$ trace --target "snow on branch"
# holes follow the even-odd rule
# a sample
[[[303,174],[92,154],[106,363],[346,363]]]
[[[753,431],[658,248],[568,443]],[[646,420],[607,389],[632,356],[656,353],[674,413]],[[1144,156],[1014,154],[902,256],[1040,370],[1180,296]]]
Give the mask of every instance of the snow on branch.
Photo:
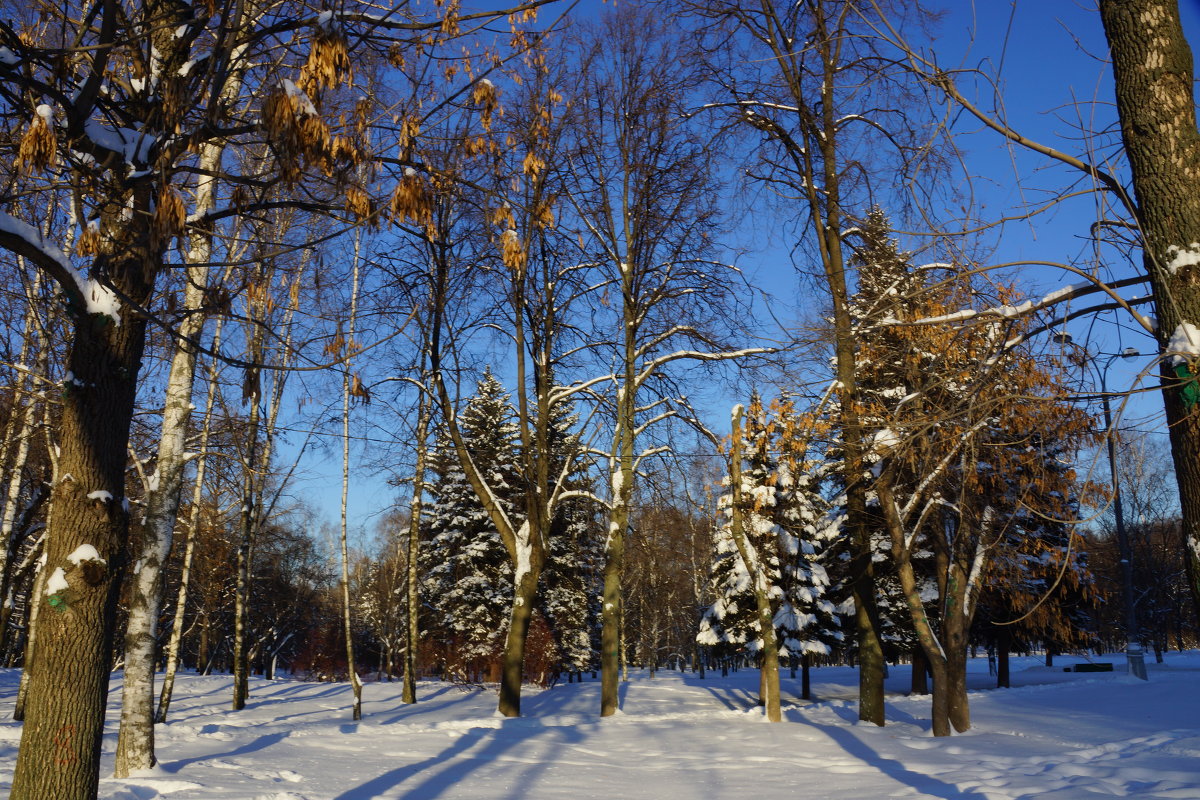
[[[89,314],[102,314],[108,316],[118,325],[120,304],[112,290],[97,281],[84,278],[74,267],[60,247],[45,240],[36,228],[8,214],[0,212],[0,246],[28,259],[56,280],[68,298],[68,306],[85,310]]]
[[[967,323],[1000,319],[1014,319],[1021,318],[1082,296],[1098,293],[1105,293],[1120,307],[1126,310],[1149,333],[1154,334],[1154,324],[1152,320],[1136,311],[1133,307],[1138,301],[1127,300],[1117,293],[1116,289],[1124,286],[1141,283],[1148,279],[1143,275],[1109,283],[1101,280],[1075,267],[1061,264],[1052,265],[1086,278],[1085,282],[1075,283],[1052,291],[1037,300],[1028,300],[1018,304],[1006,304],[979,310],[968,308],[946,314],[906,321],[889,318],[882,323],[889,326],[901,326],[955,323]]]
[[[643,363],[641,370],[635,378],[634,385],[639,387],[660,367],[673,361],[686,359],[702,361],[715,361],[742,358],[752,355],[758,355],[777,352],[777,348],[746,348],[738,351],[713,352],[682,350],[667,354]]]
[[[660,445],[646,450],[641,453],[635,458],[633,468],[635,472],[639,470],[641,464],[644,459],[665,453],[671,452],[671,448],[666,445]]]

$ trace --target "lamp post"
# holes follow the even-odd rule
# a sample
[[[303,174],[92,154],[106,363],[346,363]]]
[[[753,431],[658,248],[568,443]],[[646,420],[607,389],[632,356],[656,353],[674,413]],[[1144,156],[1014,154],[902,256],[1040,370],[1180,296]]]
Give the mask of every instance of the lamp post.
[[[1113,506],[1120,561],[1125,633],[1127,641],[1126,650],[1128,674],[1143,680],[1148,680],[1143,650],[1137,637],[1137,626],[1133,588],[1132,550],[1128,533],[1125,527],[1117,466],[1115,439],[1107,383],[1107,371],[1116,358],[1130,359],[1141,355],[1135,348],[1127,348],[1121,352],[1108,356],[1100,372],[1102,405],[1106,432],[1107,450],[1113,494]]]

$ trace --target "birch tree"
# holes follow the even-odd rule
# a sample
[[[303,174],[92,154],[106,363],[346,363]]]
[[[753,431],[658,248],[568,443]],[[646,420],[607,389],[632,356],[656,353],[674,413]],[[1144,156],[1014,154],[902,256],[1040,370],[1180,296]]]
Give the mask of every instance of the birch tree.
[[[356,7],[321,15],[298,5],[277,7],[268,17],[257,17],[258,5],[215,5],[200,9],[153,1],[124,5],[112,1],[93,8],[45,5],[19,10],[18,31],[6,26],[0,33],[7,54],[0,69],[0,98],[6,114],[25,123],[7,158],[24,193],[49,192],[63,181],[75,189],[70,219],[78,231],[72,256],[43,236],[41,221],[0,216],[0,247],[26,258],[60,285],[71,322],[69,368],[78,390],[66,399],[61,427],[62,481],[54,487],[55,525],[47,533],[48,595],[60,613],[42,617],[42,644],[30,666],[29,714],[14,779],[14,798],[94,796],[116,597],[127,553],[128,516],[123,485],[126,449],[147,325],[159,310],[154,293],[172,241],[211,222],[271,205],[299,204],[322,210],[363,209],[362,194],[348,193],[339,176],[363,157],[351,115],[326,120],[319,114],[347,98],[336,91],[353,83],[348,44],[381,53],[421,41],[426,53],[500,11],[472,17],[453,7],[430,16],[391,12],[381,15]],[[230,188],[229,205],[190,220],[183,198],[206,143],[232,140],[239,147],[266,140],[268,158],[226,164],[221,179]],[[224,93],[244,64],[254,64],[254,100],[229,110]],[[305,175],[323,184],[302,199],[289,192]],[[284,43],[295,33],[309,46],[303,55]]]

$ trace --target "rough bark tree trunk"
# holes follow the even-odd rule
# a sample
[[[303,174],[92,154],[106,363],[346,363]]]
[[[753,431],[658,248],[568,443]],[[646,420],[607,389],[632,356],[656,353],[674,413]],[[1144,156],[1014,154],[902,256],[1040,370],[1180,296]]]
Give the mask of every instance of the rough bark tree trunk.
[[[10,796],[16,800],[87,800],[96,796],[116,607],[127,554],[129,515],[124,489],[127,446],[145,337],[146,320],[121,308],[118,320],[79,308],[72,309],[72,343],[67,366],[73,378],[64,394],[60,427],[60,476],[53,490],[54,515],[46,539],[47,594],[31,601],[50,608],[38,619],[38,645],[27,668],[30,674],[25,723]],[[142,242],[123,240],[115,243],[127,256],[108,265],[108,275],[125,296],[142,305],[148,300],[157,263]],[[147,213],[149,196],[134,201],[138,213]]]
[[[928,676],[928,663],[923,648],[919,645],[913,649],[911,658],[912,666],[911,684],[910,693],[914,695],[929,695]]]
[[[1162,388],[1186,540],[1185,559],[1194,605],[1200,614],[1200,408],[1197,404],[1200,338],[1200,260],[1195,255],[1200,237],[1200,136],[1196,122],[1193,55],[1182,29],[1177,0],[1101,0],[1099,7],[1110,49],[1121,132],[1129,160],[1143,244],[1143,262],[1151,284],[1157,318],[1157,336],[1161,350],[1191,348],[1189,359],[1163,359]],[[1172,337],[1181,337],[1172,349]]]

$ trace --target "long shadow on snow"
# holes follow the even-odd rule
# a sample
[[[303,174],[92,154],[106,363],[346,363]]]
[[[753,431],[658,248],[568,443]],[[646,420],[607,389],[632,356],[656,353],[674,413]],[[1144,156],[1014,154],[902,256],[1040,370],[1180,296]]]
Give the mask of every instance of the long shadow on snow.
[[[280,742],[288,736],[289,732],[278,732],[264,735],[235,749],[221,753],[213,753],[175,761],[163,763],[161,766],[163,770],[169,773],[177,773],[185,766],[195,763],[221,758],[241,756],[267,748]]]
[[[882,773],[908,785],[919,793],[948,800],[958,800],[962,798],[984,798],[984,795],[972,789],[961,789],[956,786],[925,774],[909,770],[900,762],[894,759],[885,757],[854,736],[852,732],[838,726],[825,725],[810,722],[809,725],[825,734],[842,747],[846,753],[861,760],[864,764],[875,767]]]
[[[711,694],[727,708],[734,711],[742,711],[756,707],[758,703],[757,696],[747,690],[731,686],[723,686],[708,684],[700,684],[700,686]]]
[[[401,800],[432,800],[461,782],[464,776],[482,766],[493,766],[501,755],[540,734],[544,735],[548,728],[535,719],[518,718],[504,721],[499,728],[472,728],[465,732],[448,747],[435,756],[414,764],[392,770],[338,795],[334,800],[374,800],[383,793],[400,785],[411,778],[424,774],[423,779],[400,795]],[[582,740],[582,735],[572,727],[553,726],[555,732],[562,731],[567,742]],[[483,747],[466,758],[451,760],[465,754],[481,742],[486,742]],[[543,758],[545,766],[554,762],[553,754]],[[443,767],[440,771],[432,772],[439,764]],[[513,797],[519,797],[523,794],[519,791]],[[532,768],[545,768],[536,764]]]
[[[439,700],[437,704],[429,704],[434,700],[450,692],[453,687],[449,686],[443,686],[427,694],[418,694],[418,701],[414,704],[400,704],[391,708],[372,713],[373,715],[396,714],[390,718],[380,721],[385,725],[403,722],[414,721],[423,714],[428,714],[441,709],[454,702],[455,697],[464,698],[469,694],[465,692]]]

